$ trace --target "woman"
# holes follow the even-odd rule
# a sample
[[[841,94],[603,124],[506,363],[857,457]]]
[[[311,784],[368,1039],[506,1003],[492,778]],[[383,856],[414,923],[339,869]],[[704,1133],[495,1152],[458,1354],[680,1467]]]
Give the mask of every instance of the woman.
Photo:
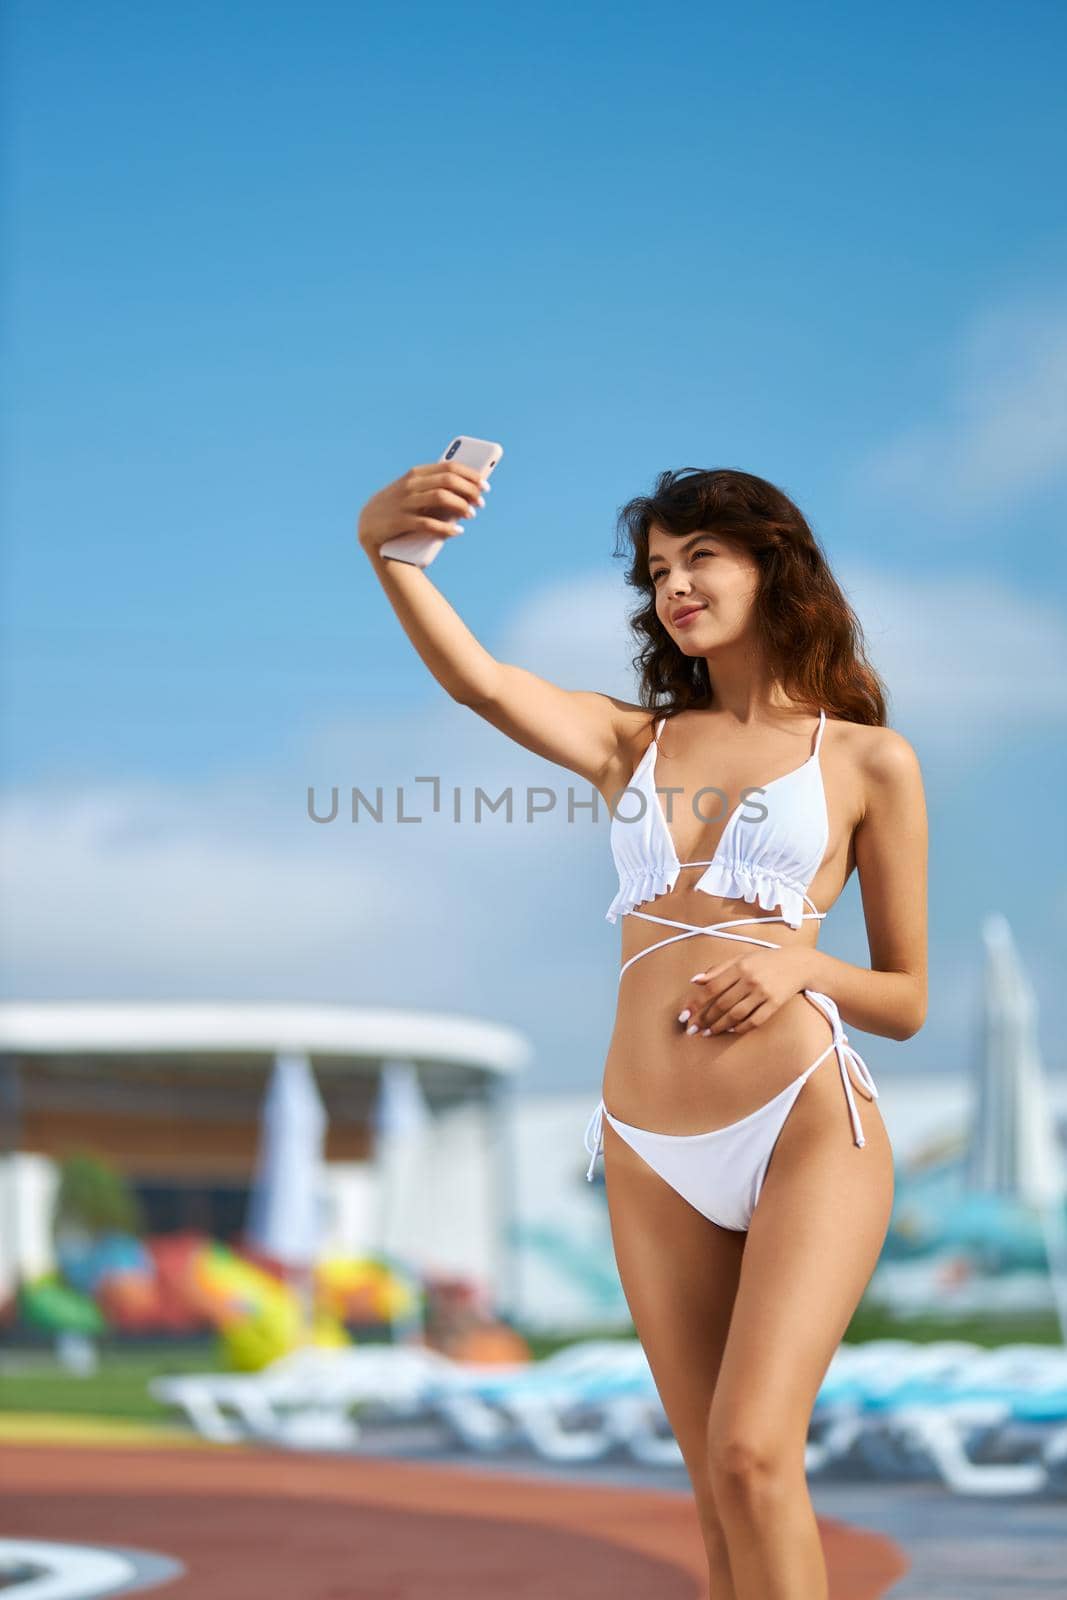
[[[594,1162],[602,1150],[613,1243],[626,1299],[694,1489],[713,1600],[826,1600],[827,1576],[805,1474],[805,1444],[815,1396],[880,1255],[893,1201],[892,1153],[869,1072],[845,1038],[841,1021],[901,1041],[919,1030],[926,1013],[926,818],[920,767],[910,743],[886,726],[882,686],[864,656],[861,631],[804,517],[781,489],[734,470],[666,472],[619,516],[629,580],[642,599],[631,620],[640,639],[641,705],[591,691],[567,691],[487,653],[422,570],[380,558],[383,540],[415,529],[454,538],[485,501],[473,469],[437,463],[416,467],[372,497],[359,516],[359,539],[415,648],[446,691],[519,743],[587,780],[608,802],[619,889],[607,916],[624,916],[617,1018],[587,1144]],[[818,923],[857,868],[872,964],[870,971],[817,950]]]

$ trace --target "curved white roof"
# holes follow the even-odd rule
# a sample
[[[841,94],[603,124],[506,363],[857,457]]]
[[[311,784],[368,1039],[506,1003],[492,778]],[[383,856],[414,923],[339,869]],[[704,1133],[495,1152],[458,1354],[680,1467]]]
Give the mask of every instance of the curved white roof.
[[[0,1049],[21,1054],[76,1052],[125,1053],[209,1052],[215,1054],[296,1050],[319,1056],[402,1059],[458,1064],[499,1074],[514,1073],[527,1065],[533,1054],[525,1036],[514,1029],[472,1018],[446,1014],[315,1004],[200,1002],[118,1002],[46,1001],[0,1003]]]

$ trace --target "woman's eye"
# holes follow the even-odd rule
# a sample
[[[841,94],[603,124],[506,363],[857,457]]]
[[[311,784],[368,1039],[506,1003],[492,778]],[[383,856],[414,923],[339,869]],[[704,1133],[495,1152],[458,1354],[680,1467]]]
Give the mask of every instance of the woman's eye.
[[[709,548],[701,548],[692,552],[692,560],[701,555],[714,556],[716,552]],[[650,575],[652,584],[657,583],[661,577],[665,575],[667,569],[659,569]]]

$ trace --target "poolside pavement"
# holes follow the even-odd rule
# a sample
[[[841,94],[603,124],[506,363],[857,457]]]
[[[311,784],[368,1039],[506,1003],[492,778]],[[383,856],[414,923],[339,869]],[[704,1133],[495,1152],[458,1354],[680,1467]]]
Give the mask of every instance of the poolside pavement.
[[[153,1550],[184,1568],[187,1576],[169,1582],[167,1593],[202,1600],[261,1600],[274,1592],[307,1600],[477,1600],[506,1591],[517,1600],[621,1600],[653,1594],[660,1600],[707,1600],[699,1535],[684,1468],[640,1468],[625,1459],[564,1468],[515,1450],[488,1463],[456,1448],[438,1426],[364,1425],[359,1455],[309,1454],[205,1443],[179,1426],[9,1414],[0,1418],[2,1496],[0,1533]],[[831,1570],[833,1600],[1067,1600],[1067,1510],[1062,1496],[980,1498],[956,1495],[933,1482],[864,1480],[852,1476],[814,1478],[810,1487]]]
[[[657,1600],[707,1600],[703,1552],[692,1500],[675,1490],[597,1483],[474,1466],[363,1456],[292,1453],[246,1446],[197,1450],[123,1443],[13,1441],[9,1434],[4,1446],[0,1535],[135,1548],[169,1558],[185,1569],[164,1586],[176,1600],[267,1600],[275,1595],[310,1600],[490,1600],[618,1600],[655,1595]],[[832,1600],[880,1600],[909,1564],[891,1538],[823,1517],[820,1526],[833,1579]]]

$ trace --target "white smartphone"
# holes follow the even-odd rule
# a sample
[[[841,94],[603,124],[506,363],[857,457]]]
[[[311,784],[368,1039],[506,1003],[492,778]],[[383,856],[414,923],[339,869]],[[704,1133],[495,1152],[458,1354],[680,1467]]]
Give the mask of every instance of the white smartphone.
[[[476,469],[482,477],[488,477],[503,455],[503,447],[498,443],[468,436],[455,436],[438,459],[442,461],[456,461]],[[406,562],[424,568],[429,566],[447,540],[437,535],[414,532],[395,537],[383,543],[379,548],[381,555],[387,558]],[[440,513],[440,520],[454,520],[446,510]]]

